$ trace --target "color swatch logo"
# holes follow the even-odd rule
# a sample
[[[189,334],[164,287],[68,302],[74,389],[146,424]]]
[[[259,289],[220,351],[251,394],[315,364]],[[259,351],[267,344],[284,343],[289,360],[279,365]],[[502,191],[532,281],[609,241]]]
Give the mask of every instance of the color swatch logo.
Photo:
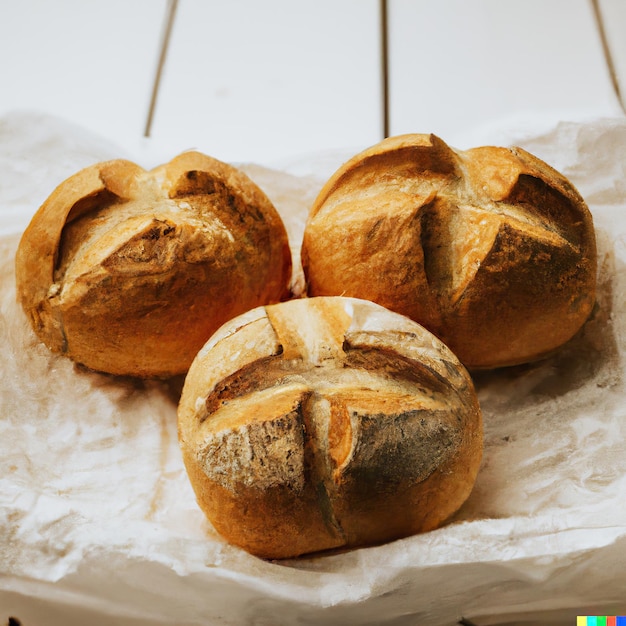
[[[626,626],[626,616],[578,616],[577,619],[576,626]]]

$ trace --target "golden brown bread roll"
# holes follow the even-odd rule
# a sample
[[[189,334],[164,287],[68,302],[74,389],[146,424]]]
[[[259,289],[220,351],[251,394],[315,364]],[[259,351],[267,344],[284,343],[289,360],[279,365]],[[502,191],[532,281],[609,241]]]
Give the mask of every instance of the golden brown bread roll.
[[[517,364],[540,358],[565,343],[580,329],[594,307],[596,278],[596,244],[592,218],[582,197],[562,175],[521,148],[482,147],[464,151],[454,150],[434,135],[415,134],[392,137],[362,152],[343,165],[327,182],[311,208],[303,239],[302,260],[309,295],[346,295],[372,300],[417,320],[442,339],[468,368],[489,368]]]
[[[186,372],[197,351],[220,325],[237,314],[262,304],[288,298],[292,259],[284,226],[272,203],[248,177],[233,167],[197,152],[186,152],[149,172],[127,160],[113,160],[88,167],[61,183],[39,209],[22,236],[16,256],[17,294],[39,338],[51,348],[90,368],[114,374],[148,377],[165,377]]]
[[[285,558],[323,550],[371,545],[435,528],[450,518],[467,498],[475,482],[482,455],[482,417],[474,389],[466,370],[446,346],[417,323],[368,301],[338,297],[301,299],[257,308],[225,324],[200,351],[187,375],[178,411],[179,436],[184,462],[199,504],[217,531],[230,542],[264,558]]]

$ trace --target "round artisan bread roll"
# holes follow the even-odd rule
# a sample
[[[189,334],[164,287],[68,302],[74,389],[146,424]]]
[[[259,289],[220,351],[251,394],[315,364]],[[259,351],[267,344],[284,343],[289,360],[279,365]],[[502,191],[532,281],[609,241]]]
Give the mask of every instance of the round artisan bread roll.
[[[593,221],[585,202],[566,177],[521,148],[481,147],[463,151],[453,149],[434,135],[414,134],[391,137],[353,157],[328,180],[310,209],[301,252],[308,296],[343,295],[368,299],[406,315],[427,327],[448,345],[469,369],[501,367],[531,361],[545,356],[570,339],[588,318],[595,302],[597,256]]]
[[[319,551],[376,544],[436,528],[451,518],[471,492],[482,457],[482,417],[472,381],[453,353],[433,335],[412,320],[365,300],[337,297],[299,299],[258,308],[225,324],[200,351],[187,374],[178,410],[179,438],[185,465],[200,506],[216,530],[231,543],[263,558],[286,558]]]
[[[143,377],[165,377],[185,373],[199,349],[219,326],[247,309],[288,298],[292,261],[286,231],[280,216],[264,193],[238,169],[197,152],[186,152],[149,172],[126,160],[105,161],[82,170],[61,183],[38,210],[22,236],[16,256],[17,295],[37,335],[50,348],[90,368],[113,374]]]

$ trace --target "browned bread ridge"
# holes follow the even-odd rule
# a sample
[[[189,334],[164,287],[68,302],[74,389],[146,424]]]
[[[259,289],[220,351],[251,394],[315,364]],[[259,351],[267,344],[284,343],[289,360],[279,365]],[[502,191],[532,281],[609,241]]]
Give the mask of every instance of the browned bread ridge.
[[[16,257],[17,295],[36,333],[49,348],[93,369],[115,374],[143,377],[166,377],[186,372],[196,353],[216,329],[231,318],[250,308],[288,298],[292,261],[284,224],[268,198],[248,177],[234,167],[197,152],[186,152],[149,172],[127,160],[113,160],[92,165],[62,182],[37,211],[21,238]]]
[[[199,504],[217,531],[228,541],[263,558],[286,558],[324,550],[376,544],[438,527],[452,516],[471,493],[482,456],[482,418],[475,391],[466,370],[446,346],[416,322],[368,301],[338,297],[297,299],[256,309],[227,323],[200,351],[187,375],[178,411],[179,436],[184,462]]]
[[[583,199],[567,179],[538,158],[519,148],[481,147],[464,151],[454,150],[434,135],[410,134],[389,138],[353,157],[328,180],[311,208],[303,237],[302,260],[309,296],[344,295],[372,300],[418,321],[442,339],[468,368],[490,368],[517,364],[541,358],[566,342],[581,328],[594,306],[596,281],[596,243],[592,217]]]

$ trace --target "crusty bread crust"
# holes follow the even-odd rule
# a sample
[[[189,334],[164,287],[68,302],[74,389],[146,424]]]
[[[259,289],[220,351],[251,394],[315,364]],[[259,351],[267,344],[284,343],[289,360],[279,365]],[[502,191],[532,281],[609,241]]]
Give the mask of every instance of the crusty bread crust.
[[[346,295],[371,300],[415,319],[441,338],[468,368],[490,368],[521,363],[540,358],[567,342],[587,320],[595,301],[597,258],[593,219],[583,199],[567,179],[545,163],[520,148],[481,147],[465,151],[454,150],[434,135],[413,134],[389,138],[349,160],[329,179],[311,208],[303,239],[302,260],[309,295]]]
[[[232,543],[264,558],[285,558],[318,551],[375,544],[436,528],[450,518],[467,498],[476,479],[482,455],[482,420],[471,377],[450,350],[419,324],[370,302],[339,297],[301,299],[258,308],[228,323],[200,350],[187,375],[178,411],[180,444],[185,464],[200,506],[216,529]]]
[[[130,161],[116,160],[91,165],[60,184],[40,208],[22,236],[16,256],[17,295],[36,333],[53,351],[60,352],[90,368],[114,374],[148,377],[166,377],[186,372],[195,355],[211,334],[228,319],[253,307],[289,297],[292,263],[285,227],[271,202],[249,178],[233,167],[197,152],[187,152],[148,172]]]

